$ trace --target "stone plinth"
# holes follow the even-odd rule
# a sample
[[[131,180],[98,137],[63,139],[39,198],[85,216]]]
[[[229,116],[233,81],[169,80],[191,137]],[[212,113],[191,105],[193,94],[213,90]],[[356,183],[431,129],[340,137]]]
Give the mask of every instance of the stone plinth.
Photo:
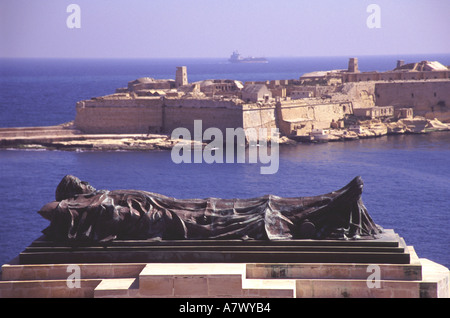
[[[161,298],[344,298],[448,298],[450,294],[448,269],[427,259],[417,259],[417,263],[412,266],[379,264],[381,271],[379,287],[369,288],[367,280],[369,275],[367,265],[334,264],[330,263],[314,264],[185,264],[78,264],[81,270],[80,288],[70,288],[67,282],[70,273],[66,270],[70,264],[24,265],[5,264],[2,269],[3,273],[0,283],[0,298],[63,297],[86,297],[109,298],[113,297],[126,298],[132,297]]]
[[[18,255],[21,264],[38,264],[51,263],[55,264],[80,263],[221,263],[339,263],[351,264],[355,263],[370,264],[410,264],[411,256],[403,239],[391,230],[385,230],[379,239],[343,240],[312,240],[308,239],[288,240],[250,240],[246,241],[238,240],[172,240],[168,241],[138,240],[121,240],[102,243],[80,243],[76,245],[66,242],[53,242],[40,238],[35,241]]]
[[[277,242],[264,245],[259,242],[210,242],[199,243],[197,247],[192,247],[190,242],[153,243],[139,242],[120,242],[110,245],[111,250],[100,246],[77,247],[59,246],[37,241],[11,262],[2,266],[2,275],[0,283],[0,298],[15,297],[92,297],[105,298],[116,297],[125,298],[136,297],[159,298],[375,298],[450,298],[449,269],[426,259],[419,259],[412,247],[405,244],[403,240],[391,232],[391,236],[379,241],[327,241]],[[130,250],[138,251],[139,259],[146,253],[162,252],[162,255],[187,255],[192,248],[201,250],[205,257],[210,252],[211,258],[204,262],[140,262],[136,261],[114,262],[118,254],[133,256]],[[268,256],[269,262],[238,262],[231,256],[231,262],[214,262],[215,257],[222,252],[231,255],[262,255],[272,253],[272,249],[284,249],[285,260]],[[73,286],[73,267],[78,268],[78,287]],[[337,258],[348,262],[333,262],[333,257],[339,253],[348,253],[345,258]],[[300,260],[322,260],[326,253],[326,262],[304,262]],[[63,261],[65,257],[72,262],[51,263],[52,259]],[[373,281],[373,268],[378,269],[377,281]],[[93,262],[102,250],[102,262]],[[285,261],[290,258],[293,254],[297,262]],[[375,261],[377,260],[395,260],[390,263]],[[374,262],[364,262],[364,260],[375,260]],[[107,254],[112,261],[107,261]],[[46,262],[37,263],[38,259]]]

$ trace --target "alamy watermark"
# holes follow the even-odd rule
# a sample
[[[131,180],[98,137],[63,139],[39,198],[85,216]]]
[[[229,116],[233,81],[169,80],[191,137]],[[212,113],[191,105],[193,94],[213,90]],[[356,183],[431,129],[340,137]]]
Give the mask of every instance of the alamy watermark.
[[[81,288],[81,270],[80,266],[76,265],[68,265],[66,271],[67,273],[71,273],[66,280],[66,284],[68,288]]]
[[[81,28],[81,7],[77,4],[71,4],[66,7],[66,12],[71,14],[66,18],[66,26],[70,29],[77,29]],[[381,28],[381,7],[377,4],[371,4],[366,7],[366,12],[371,14],[367,18],[366,23],[367,27],[371,29],[376,28]]]
[[[171,155],[172,161],[177,164],[184,163],[259,163],[267,166],[260,167],[260,174],[274,174],[278,171],[279,165],[279,133],[278,128],[270,128],[270,135],[267,128],[259,128],[258,130],[254,128],[226,128],[225,133],[225,139],[221,129],[213,127],[209,127],[203,132],[201,120],[194,120],[193,140],[190,131],[186,128],[182,127],[174,129],[171,135],[172,140],[183,139],[172,148]],[[205,141],[209,141],[208,145],[204,146]],[[248,151],[246,151],[246,145],[248,145]]]
[[[366,11],[367,13],[371,13],[368,17],[366,21],[366,23],[367,27],[371,29],[376,28],[381,28],[381,9],[379,5],[375,4],[369,4],[371,5],[367,6]]]
[[[372,264],[367,267],[366,272],[370,274],[367,279],[366,281],[367,287],[371,289],[374,288],[381,288],[381,270],[379,265]]]
[[[66,12],[71,14],[66,18],[66,26],[70,29],[74,29],[74,28],[78,29],[81,28],[81,9],[79,5],[75,4],[71,4],[67,6],[66,11]]]

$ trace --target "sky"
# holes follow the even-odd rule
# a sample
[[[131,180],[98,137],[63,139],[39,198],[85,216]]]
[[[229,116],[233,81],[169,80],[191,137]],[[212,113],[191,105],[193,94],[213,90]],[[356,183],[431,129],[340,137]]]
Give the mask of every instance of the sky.
[[[345,56],[450,53],[450,0],[316,0],[312,1],[296,0],[46,0],[0,0],[0,57],[67,58],[185,58],[228,57],[235,49],[245,56],[286,57],[317,56]],[[78,5],[79,11],[67,10],[72,3]],[[367,10],[370,4],[376,4],[377,10]]]

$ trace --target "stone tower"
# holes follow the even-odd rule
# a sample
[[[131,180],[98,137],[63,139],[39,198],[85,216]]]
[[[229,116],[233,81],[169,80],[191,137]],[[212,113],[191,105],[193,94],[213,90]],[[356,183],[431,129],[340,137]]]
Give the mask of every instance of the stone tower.
[[[359,73],[358,66],[358,59],[356,58],[351,58],[349,59],[348,68],[348,72],[355,73]]]
[[[189,84],[188,83],[187,74],[187,70],[186,66],[180,66],[182,67],[177,67],[176,72],[176,76],[175,83],[177,88],[181,86]]]

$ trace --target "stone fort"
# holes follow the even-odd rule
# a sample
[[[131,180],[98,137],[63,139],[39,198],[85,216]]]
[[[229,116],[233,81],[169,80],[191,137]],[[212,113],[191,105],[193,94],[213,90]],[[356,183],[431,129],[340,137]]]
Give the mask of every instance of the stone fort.
[[[407,64],[399,60],[395,69],[385,72],[359,72],[357,58],[350,58],[347,70],[319,71],[302,75],[299,79],[265,81],[244,83],[230,79],[213,79],[189,83],[187,68],[183,66],[176,69],[175,79],[156,79],[145,77],[129,82],[127,87],[117,89],[114,94],[84,100],[77,103],[75,125],[79,129],[87,133],[135,133],[140,134],[157,133],[170,134],[174,128],[183,127],[193,130],[194,120],[202,120],[202,128],[216,127],[225,132],[225,128],[279,128],[281,134],[287,136],[294,134],[307,134],[313,129],[325,129],[331,126],[343,127],[345,117],[366,113],[390,116],[403,113],[395,110],[411,109],[415,115],[450,123],[450,71],[448,67],[436,62],[425,61]]]

